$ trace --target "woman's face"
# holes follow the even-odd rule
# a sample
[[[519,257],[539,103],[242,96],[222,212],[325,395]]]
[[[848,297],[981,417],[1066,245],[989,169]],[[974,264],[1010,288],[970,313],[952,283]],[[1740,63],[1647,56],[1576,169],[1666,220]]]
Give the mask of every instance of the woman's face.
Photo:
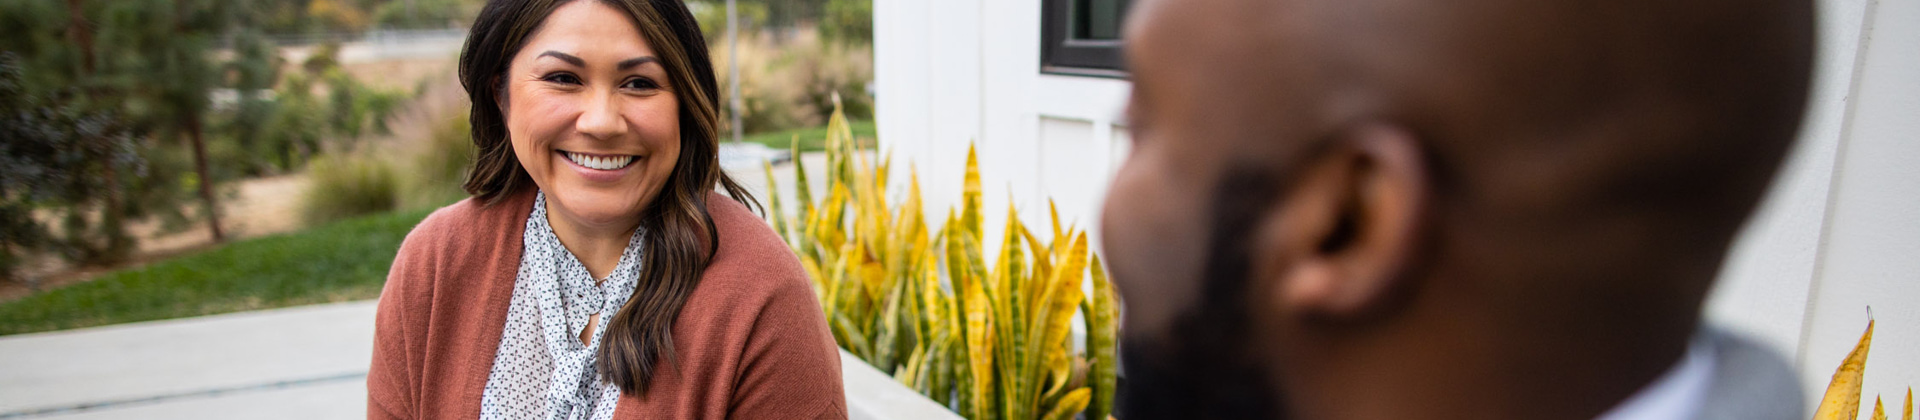
[[[502,106],[512,147],[519,161],[548,198],[549,211],[573,225],[627,229],[637,223],[640,211],[657,197],[675,166],[680,147],[677,99],[665,68],[626,13],[597,1],[571,1],[554,11],[512,59],[506,74],[506,93]]]

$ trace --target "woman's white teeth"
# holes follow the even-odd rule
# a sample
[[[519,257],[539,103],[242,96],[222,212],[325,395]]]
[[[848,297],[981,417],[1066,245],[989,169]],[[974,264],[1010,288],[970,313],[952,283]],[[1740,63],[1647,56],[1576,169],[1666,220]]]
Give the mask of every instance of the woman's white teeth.
[[[568,158],[575,163],[588,168],[600,170],[614,170],[622,168],[631,163],[636,157],[629,155],[603,157],[583,154],[579,153],[567,152],[566,154]]]

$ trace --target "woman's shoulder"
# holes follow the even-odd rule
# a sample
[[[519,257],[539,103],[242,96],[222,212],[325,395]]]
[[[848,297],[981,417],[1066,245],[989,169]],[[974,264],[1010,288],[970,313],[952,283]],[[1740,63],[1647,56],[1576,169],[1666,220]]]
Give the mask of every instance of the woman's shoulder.
[[[513,223],[516,215],[523,221],[530,209],[529,194],[512,194],[491,202],[470,197],[435,210],[426,217],[411,230],[402,244],[401,253],[439,253],[459,249],[473,249],[484,240],[497,239],[512,233],[518,233],[519,224]]]
[[[711,285],[737,293],[755,295],[762,298],[771,297],[775,294],[802,293],[812,297],[811,287],[805,271],[791,249],[763,218],[739,202],[723,194],[714,193],[709,196],[708,209],[718,234],[719,245],[706,271],[703,286]]]
[[[521,244],[518,238],[526,214],[530,212],[530,194],[513,194],[490,203],[470,197],[433,211],[413,228],[401,243],[390,271],[389,282],[421,283],[473,270],[484,270],[497,264],[499,255],[508,248],[516,252]],[[519,223],[514,222],[517,214]]]

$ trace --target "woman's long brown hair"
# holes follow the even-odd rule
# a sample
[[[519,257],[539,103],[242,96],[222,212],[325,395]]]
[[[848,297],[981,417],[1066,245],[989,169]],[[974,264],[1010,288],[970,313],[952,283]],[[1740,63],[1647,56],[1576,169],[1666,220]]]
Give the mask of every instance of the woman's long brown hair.
[[[581,0],[603,2],[627,13],[665,66],[680,108],[681,146],[676,166],[654,201],[643,209],[638,230],[643,246],[640,277],[633,295],[609,322],[598,353],[597,368],[603,378],[630,394],[644,395],[664,357],[667,366],[674,365],[671,329],[680,311],[696,286],[718,245],[717,231],[707,208],[708,192],[720,186],[735,200],[757,208],[759,203],[720,168],[717,155],[718,120],[718,90],[707,47],[697,23],[680,0]],[[482,9],[471,30],[459,61],[459,77],[471,100],[472,135],[478,150],[475,164],[463,187],[475,200],[491,205],[522,188],[532,188],[532,179],[519,164],[509,140],[501,104],[506,70],[515,54],[555,9],[571,0],[492,0]]]

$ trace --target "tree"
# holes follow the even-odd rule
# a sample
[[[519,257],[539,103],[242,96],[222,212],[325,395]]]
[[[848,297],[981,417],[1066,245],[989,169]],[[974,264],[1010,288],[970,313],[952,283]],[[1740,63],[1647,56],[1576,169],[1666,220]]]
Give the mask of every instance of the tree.
[[[0,52],[0,277],[12,281],[15,269],[25,252],[52,251],[70,254],[88,252],[86,229],[79,230],[70,222],[64,238],[55,235],[34,213],[43,208],[66,209],[69,220],[86,212],[74,210],[85,208],[99,193],[117,188],[119,174],[138,174],[143,168],[143,162],[135,152],[131,138],[119,119],[108,113],[88,110],[57,100],[61,95],[37,95],[24,88],[19,55]],[[114,207],[106,207],[99,212],[106,219],[118,218]],[[110,232],[108,249],[112,251]]]
[[[242,30],[232,37],[233,60],[224,64],[225,70],[223,85],[235,91],[235,102],[232,109],[216,129],[230,137],[239,150],[250,157],[241,163],[247,175],[258,175],[275,169],[271,157],[276,156],[276,151],[269,142],[269,126],[279,109],[274,99],[264,94],[270,91],[279,80],[280,66],[284,62],[271,42],[253,30]]]
[[[235,6],[228,0],[175,0],[170,3],[154,1],[98,2],[100,30],[94,44],[100,79],[106,90],[119,97],[139,132],[185,144],[192,157],[194,175],[187,181],[198,193],[214,241],[223,241],[225,237],[219,221],[219,206],[213,190],[217,179],[209,164],[205,119],[209,106],[208,93],[216,84],[219,69],[209,59],[215,37],[226,32],[231,25]]]
[[[18,184],[9,191],[8,203],[33,209],[49,220],[18,219],[14,221],[59,224],[48,247],[79,263],[105,263],[119,259],[132,249],[134,240],[126,234],[122,221],[161,216],[171,225],[184,221],[178,203],[196,189],[208,209],[218,209],[211,190],[218,177],[205,153],[208,91],[217,85],[222,68],[211,61],[215,37],[228,32],[234,12],[231,0],[121,1],[39,0],[0,3],[0,27],[9,27],[10,37],[0,37],[0,50],[15,52],[13,72],[17,94],[12,104],[56,117],[33,120],[48,124],[78,124],[71,128],[52,132],[67,138],[19,135],[7,138],[15,151],[7,156],[44,163],[47,156],[26,151],[30,146],[93,151],[79,163],[115,163],[102,165],[76,164],[54,166],[70,172],[78,181],[53,183],[52,192],[64,185],[87,191],[70,199],[50,199],[43,193],[29,194]],[[259,66],[232,65],[227,68],[242,78],[257,76]],[[219,226],[213,212],[201,212],[209,216],[211,229]],[[111,147],[75,148],[84,145],[115,145]],[[29,163],[16,159],[16,168]]]

